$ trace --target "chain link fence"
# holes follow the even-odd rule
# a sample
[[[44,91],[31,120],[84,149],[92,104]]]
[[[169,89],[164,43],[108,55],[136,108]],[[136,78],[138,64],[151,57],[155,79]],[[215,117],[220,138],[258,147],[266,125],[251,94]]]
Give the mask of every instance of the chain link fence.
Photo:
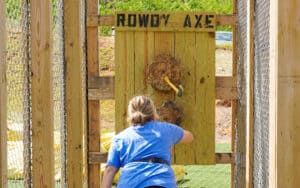
[[[5,0],[7,7],[6,17],[7,33],[7,73],[8,95],[7,103],[8,127],[8,187],[31,187],[31,114],[30,91],[30,23],[30,4],[29,0]],[[65,124],[65,109],[64,105],[65,101],[64,68],[64,45],[63,22],[63,0],[54,0],[52,5],[53,21],[52,19],[53,41],[52,57],[53,93],[54,127],[55,174],[56,187],[67,187],[65,159],[65,137],[66,133]],[[231,183],[231,169],[230,164],[219,164],[208,166],[192,165],[184,166],[185,172],[184,178],[178,182],[178,186],[182,188],[199,188],[203,187],[208,188],[223,188],[230,187]],[[225,62],[223,56],[226,52],[219,50],[217,54],[217,75],[231,75],[231,66],[232,60],[230,59]],[[231,152],[231,146],[230,139],[225,142],[222,141],[224,134],[220,137],[220,132],[216,132],[216,152]],[[226,127],[229,131],[231,128],[231,121],[227,120],[225,125],[217,123],[216,131],[220,131],[219,127]],[[103,114],[100,117],[109,117],[109,125],[113,125],[112,116]],[[111,105],[109,102],[103,103],[113,109],[114,104],[113,100]],[[82,10],[81,19],[85,19],[85,10]],[[222,106],[219,108],[226,108],[225,111],[231,112],[231,108]],[[101,107],[101,114],[110,111]],[[85,41],[81,41],[82,49],[85,50]],[[82,72],[85,73],[86,68],[83,63]],[[106,57],[100,55],[100,60]],[[105,123],[105,118],[100,121]],[[81,25],[83,31],[85,26]],[[227,116],[231,117],[231,113]]]
[[[22,185],[19,180],[24,180],[30,174],[30,170],[23,173],[24,168],[28,169],[28,164],[30,163],[25,162],[24,158],[30,159],[29,153],[26,146],[30,145],[29,139],[30,113],[30,109],[28,104],[29,94],[28,89],[29,85],[28,74],[29,61],[28,52],[28,34],[29,34],[27,6],[26,1],[19,1],[7,0],[6,3],[7,8],[6,17],[7,39],[7,57],[6,55],[7,70],[6,74],[7,78],[7,124],[8,128],[7,133],[7,137],[8,141],[7,146],[8,185],[10,187],[18,187],[17,185]]]
[[[268,167],[269,161],[269,65],[270,51],[269,34],[270,14],[269,16],[270,5],[270,1],[260,0],[256,0],[255,3],[254,35],[254,41],[255,45],[254,50],[254,114],[254,139],[253,148],[254,152],[253,157],[253,181],[254,187],[260,188],[264,188],[269,186],[269,181],[268,183],[269,175]]]
[[[30,63],[30,0],[5,0],[7,8],[6,15],[7,39],[7,54],[6,58],[7,68],[7,110],[8,142],[7,144],[8,150],[7,154],[8,158],[8,187],[32,187],[31,178],[31,114],[30,91],[31,64]],[[53,93],[54,129],[55,172],[56,186],[66,187],[65,168],[65,135],[65,121],[64,98],[64,61],[63,13],[63,0],[56,0],[52,2],[52,24],[53,41],[52,56]]]

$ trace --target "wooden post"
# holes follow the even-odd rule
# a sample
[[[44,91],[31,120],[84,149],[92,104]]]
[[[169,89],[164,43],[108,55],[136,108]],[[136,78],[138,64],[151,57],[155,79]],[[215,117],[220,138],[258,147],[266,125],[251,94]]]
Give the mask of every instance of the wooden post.
[[[84,79],[83,67],[85,62],[83,62],[83,52],[82,48],[84,48],[83,44],[81,43],[82,39],[81,27],[83,23],[81,18],[82,2],[79,0],[64,0],[64,25],[65,47],[66,80],[66,113],[67,139],[67,153],[66,157],[67,165],[67,173],[68,187],[87,187],[86,171],[87,167],[87,162],[85,158],[86,154],[85,148],[86,142],[86,103],[85,99],[86,95],[85,88]]]
[[[89,123],[88,127],[89,133],[89,139],[88,148],[89,152],[100,152],[100,100],[88,100],[88,109],[89,115],[88,113]],[[87,55],[88,65],[88,77],[99,76],[99,49],[98,36],[99,38],[98,31],[98,25],[90,27],[87,28],[87,47],[88,51]],[[89,170],[88,177],[88,181],[89,187],[100,187],[100,164],[89,164],[88,168]],[[98,15],[98,0],[87,0],[87,15]]]
[[[247,57],[248,71],[248,75],[247,95],[248,93],[247,100],[247,138],[246,159],[246,187],[248,188],[252,188],[253,186],[253,127],[254,121],[253,123],[254,113],[254,79],[254,4],[254,0],[249,0],[248,3],[248,36],[248,52]]]
[[[300,13],[299,15],[300,3],[296,0],[287,0],[283,1],[275,0],[270,2],[270,33],[270,86],[269,109],[270,134],[269,143],[269,187],[275,188],[288,187],[299,187],[300,183],[300,155],[300,135],[300,123],[299,119],[300,109],[300,59]]]
[[[53,122],[52,93],[51,72],[52,68],[51,63],[51,49],[52,45],[51,34],[51,22],[52,18],[51,13],[51,0],[45,0],[43,1],[37,0],[30,1],[31,5],[31,51],[32,73],[31,93],[32,103],[32,157],[33,187],[54,187],[54,158],[53,133],[54,129]]]
[[[4,187],[3,188],[7,187],[7,93],[6,72],[6,25],[5,21],[6,17],[5,15],[6,11],[5,0],[0,0],[0,54],[0,139],[0,187]]]
[[[232,126],[231,131],[232,129],[231,146],[231,150],[234,155],[236,151],[235,147],[236,143],[235,135],[236,137],[236,129],[237,123],[236,125],[237,104],[237,100],[235,99],[233,99],[231,103],[232,112],[231,110],[232,116]],[[236,44],[237,30],[236,25],[235,23],[232,27],[233,38],[232,42],[233,44],[232,51],[233,49],[232,58],[232,77],[234,81],[234,85],[237,85],[236,77],[237,61],[237,55],[236,50],[237,52]],[[235,182],[235,159],[234,159],[232,164],[231,165],[231,188],[234,188]],[[237,0],[233,0],[233,15],[236,16],[237,12]]]

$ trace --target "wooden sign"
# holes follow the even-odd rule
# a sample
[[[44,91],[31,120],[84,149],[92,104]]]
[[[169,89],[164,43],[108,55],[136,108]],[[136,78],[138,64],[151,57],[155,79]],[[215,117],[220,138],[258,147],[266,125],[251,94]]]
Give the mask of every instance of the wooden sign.
[[[156,12],[150,11],[152,12],[117,12],[115,18],[116,28],[114,29],[121,31],[121,30],[126,31],[181,31],[204,32],[214,32],[216,25],[216,16],[214,13],[190,12]]]

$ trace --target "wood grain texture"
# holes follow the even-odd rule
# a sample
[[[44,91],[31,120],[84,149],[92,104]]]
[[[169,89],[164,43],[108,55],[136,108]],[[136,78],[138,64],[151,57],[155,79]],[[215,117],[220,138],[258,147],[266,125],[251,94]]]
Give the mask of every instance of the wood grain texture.
[[[200,123],[198,125],[199,130],[194,130],[197,131],[197,135],[202,142],[199,142],[200,146],[195,148],[202,148],[201,154],[202,158],[198,156],[199,163],[206,164],[211,164],[215,163],[215,159],[211,156],[215,151],[215,89],[211,86],[215,86],[215,37],[214,33],[196,33],[196,43],[197,53],[201,58],[196,58],[196,72],[197,70],[196,79],[196,91],[197,95],[195,99],[197,105],[199,116],[196,122]]]
[[[126,64],[127,59],[126,48],[127,47],[126,42],[126,33],[122,32],[116,32],[115,47],[115,124],[116,132],[120,132],[122,130],[126,127],[126,115],[127,103],[126,99],[127,99],[126,89],[127,77],[126,72],[127,68]]]
[[[195,99],[198,94],[196,91],[197,78],[196,75],[197,72],[196,67],[196,63],[197,55],[196,53],[199,49],[196,48],[196,34],[194,33],[181,32],[175,34],[175,58],[180,61],[182,70],[181,72],[182,80],[182,84],[184,87],[184,93],[182,97],[176,97],[176,102],[179,106],[183,107],[184,113],[184,120],[181,126],[185,129],[190,130],[194,135],[195,139],[192,144],[184,144],[175,146],[174,163],[183,164],[193,164],[197,163],[197,157],[199,153],[202,149],[199,143],[203,142],[199,136],[198,138],[198,130],[200,130],[199,124],[195,123],[198,121],[199,113],[198,109],[194,106],[198,106]]]
[[[215,41],[214,34],[206,33],[201,33],[197,34],[193,33],[155,32],[146,32],[116,31],[116,81],[115,85],[116,105],[116,123],[117,131],[123,130],[126,126],[126,112],[128,103],[132,96],[138,94],[147,94],[153,99],[156,106],[161,106],[166,100],[174,100],[184,107],[186,121],[182,126],[187,129],[192,130],[197,136],[201,128],[201,134],[192,145],[179,147],[175,151],[174,162],[178,164],[215,164],[215,158],[214,137],[215,117],[214,115],[215,103]],[[155,56],[160,54],[168,54],[175,57],[182,62],[183,70],[183,75],[182,82],[185,88],[184,94],[182,98],[175,97],[174,91],[168,92],[155,91],[146,81],[145,71],[146,65],[150,64]],[[229,85],[228,80],[221,80]]]
[[[249,40],[248,49],[249,49],[248,56],[248,80],[248,99],[247,103],[248,107],[248,119],[247,134],[246,163],[246,188],[251,188],[254,186],[253,183],[253,148],[254,132],[253,134],[254,128],[254,15],[255,9],[254,11],[255,6],[254,5],[255,1],[254,0],[250,0],[249,2],[248,0],[249,17],[248,19],[249,23],[248,38],[249,36],[248,42]]]
[[[173,31],[180,32],[178,31],[193,32],[214,32],[216,28],[216,15],[213,13],[199,12],[195,12],[191,11],[185,12],[179,11],[181,12],[159,11],[145,11],[141,12],[135,11],[117,11],[115,14],[115,29],[119,31]]]
[[[270,20],[270,25],[269,27],[272,32],[270,32],[270,39],[269,37],[270,45],[270,64],[273,64],[273,66],[270,66],[269,75],[270,80],[269,91],[269,134],[269,153],[268,151],[269,157],[269,178],[268,182],[270,187],[277,188],[277,150],[277,117],[278,117],[277,113],[278,87],[278,49],[278,8],[279,10],[278,4],[278,0],[270,2],[270,16],[272,16],[275,18]]]
[[[232,111],[232,126],[231,128],[232,132],[231,143],[231,150],[235,155],[236,157],[236,152],[244,149],[239,147],[243,145],[242,140],[244,139],[246,135],[242,136],[243,134],[243,130],[245,130],[246,129],[245,124],[238,125],[237,122],[237,117],[238,99],[231,101]],[[246,183],[244,177],[244,172],[242,171],[236,171],[236,168],[241,169],[239,165],[238,168],[236,164],[241,165],[243,165],[241,161],[234,161],[237,160],[241,160],[236,158],[235,158],[233,163],[231,165],[231,188],[240,187],[245,187]],[[233,37],[232,42],[233,46],[232,63],[232,74],[234,85],[238,86],[237,85],[237,57],[237,30],[238,26],[239,25],[235,24],[232,27]],[[233,4],[233,15],[236,16],[237,14],[237,0],[232,0]],[[236,139],[237,134],[238,135],[239,135],[238,139]]]
[[[90,77],[88,82],[89,84],[89,89],[88,96],[90,100],[98,100],[115,99],[115,76],[99,76],[97,77]],[[233,83],[232,77],[216,77],[216,99],[237,99],[237,87]],[[135,93],[144,93],[151,97],[153,94],[153,90],[151,86],[147,82],[145,77],[143,76],[144,80],[140,79],[134,79],[138,82],[134,85],[141,84],[142,82],[147,84],[141,86],[135,86],[135,88],[142,88],[140,89],[135,89]],[[139,49],[136,48],[135,56],[136,62],[140,62],[135,66],[135,70],[138,69],[138,66],[147,66],[151,60],[150,55],[147,56],[148,58],[144,60],[146,62],[139,61],[142,59],[140,55],[143,52],[141,44]],[[144,48],[145,52],[143,53],[153,54],[153,49],[151,53],[151,48]],[[147,34],[147,38],[150,38],[149,34]],[[149,42],[148,44],[147,46],[149,46]]]
[[[300,184],[300,161],[298,160],[300,157],[300,139],[299,135],[300,129],[300,123],[299,119],[300,109],[300,63],[299,65],[300,57],[300,12],[299,14],[300,4],[298,0],[289,0],[285,1],[278,1],[278,12],[274,14],[270,15],[270,17],[276,16],[278,28],[274,28],[274,32],[278,31],[277,36],[279,38],[270,38],[278,42],[275,47],[278,51],[271,55],[277,55],[278,61],[274,61],[273,56],[270,63],[273,65],[277,66],[277,72],[274,77],[277,81],[277,95],[275,99],[277,104],[276,109],[277,112],[276,123],[269,126],[275,126],[276,132],[270,133],[276,135],[276,153],[275,153],[277,173],[276,175],[277,187],[298,187]]]
[[[31,88],[32,110],[32,181],[33,187],[54,187],[54,156],[53,133],[54,129],[53,124],[52,91],[51,62],[51,50],[52,46],[51,31],[52,27],[51,22],[52,18],[51,13],[51,1],[49,0],[42,1],[38,0],[33,0],[30,2],[31,12],[31,57],[32,69]]]
[[[79,0],[64,0],[64,25],[65,47],[66,80],[66,116],[67,138],[67,171],[68,187],[86,187],[87,185],[86,173],[87,165],[85,159],[85,149],[84,151],[86,140],[86,126],[87,128],[85,113],[86,103],[85,99],[84,84],[82,81],[84,79],[82,69],[83,64],[82,60],[83,54],[81,40],[82,33],[81,32],[81,24],[82,24],[80,16],[82,5]]]
[[[89,133],[88,136],[88,141],[89,139],[88,148],[89,152],[96,152],[100,151],[100,146],[101,142],[100,135],[100,127],[101,129],[100,120],[100,98],[96,99],[89,97],[88,106],[88,119],[89,117],[88,126]],[[87,60],[88,78],[92,77],[96,77],[100,75],[99,66],[99,57],[98,52],[99,54],[98,26],[93,26],[95,27],[90,27],[86,28],[87,36]],[[88,183],[89,187],[100,187],[100,164],[89,164],[88,169]],[[87,0],[86,2],[87,10],[87,14],[98,14],[98,0]],[[94,92],[88,91],[88,97]],[[101,90],[102,92],[107,90]]]
[[[113,15],[105,15],[89,14],[87,18],[87,25],[88,27],[103,26],[114,26],[115,24],[115,16]],[[236,15],[226,15],[222,14],[220,15],[216,15],[216,24],[219,25],[235,25],[236,23]]]
[[[7,67],[6,66],[6,35],[7,37],[6,30],[6,22],[5,18],[6,18],[5,14],[6,10],[6,5],[4,0],[0,0],[0,38],[1,43],[0,44],[0,138],[1,136],[0,143],[0,152],[1,150],[0,157],[0,187],[7,187],[7,90],[6,71]]]

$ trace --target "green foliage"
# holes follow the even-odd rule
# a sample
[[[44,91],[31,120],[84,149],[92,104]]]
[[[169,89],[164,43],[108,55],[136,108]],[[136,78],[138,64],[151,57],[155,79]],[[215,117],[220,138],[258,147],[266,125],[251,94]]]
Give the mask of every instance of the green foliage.
[[[127,10],[136,11],[170,11],[201,11],[214,12],[217,14],[232,14],[232,0],[108,0],[99,0],[100,5],[99,10],[101,14],[105,14],[112,13],[117,10],[121,10],[123,11]]]
[[[6,0],[6,16],[10,19],[14,21],[20,21],[22,11],[26,11],[22,9],[22,2],[24,6],[27,3],[29,7],[29,0],[25,1],[19,0]],[[56,23],[57,17],[57,11],[58,5],[57,0],[52,0],[52,11],[53,19],[54,23]]]
[[[20,19],[21,11],[21,0],[6,0],[6,11],[7,17],[13,20],[17,20]]]

